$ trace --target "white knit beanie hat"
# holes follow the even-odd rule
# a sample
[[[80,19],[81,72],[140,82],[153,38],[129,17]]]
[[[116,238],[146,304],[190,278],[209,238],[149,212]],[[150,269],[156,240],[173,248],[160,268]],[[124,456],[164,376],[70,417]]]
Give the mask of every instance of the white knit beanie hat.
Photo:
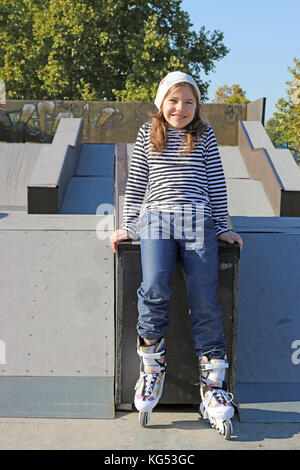
[[[171,72],[164,77],[159,84],[155,100],[154,102],[159,110],[165,96],[170,88],[174,85],[178,83],[184,82],[189,84],[193,86],[197,94],[200,102],[201,94],[197,84],[193,77],[187,74],[180,71],[174,71],[176,72]]]

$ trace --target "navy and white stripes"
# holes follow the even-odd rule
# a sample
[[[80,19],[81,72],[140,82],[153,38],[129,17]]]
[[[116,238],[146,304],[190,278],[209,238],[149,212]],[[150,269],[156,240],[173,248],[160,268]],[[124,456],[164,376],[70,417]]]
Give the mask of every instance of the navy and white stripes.
[[[195,149],[190,153],[185,155],[185,147],[182,141],[182,137],[186,130],[168,129],[168,136],[167,149],[161,153],[151,150],[150,134],[151,124],[147,123],[142,126],[138,134],[131,162],[127,183],[124,203],[122,228],[128,230],[133,238],[136,232],[136,226],[140,216],[149,210],[159,210],[163,212],[176,212],[190,208],[201,211],[206,215],[212,216],[217,235],[228,230],[227,223],[227,192],[224,174],[216,140],[213,129],[209,126],[203,134],[200,142],[195,142]]]

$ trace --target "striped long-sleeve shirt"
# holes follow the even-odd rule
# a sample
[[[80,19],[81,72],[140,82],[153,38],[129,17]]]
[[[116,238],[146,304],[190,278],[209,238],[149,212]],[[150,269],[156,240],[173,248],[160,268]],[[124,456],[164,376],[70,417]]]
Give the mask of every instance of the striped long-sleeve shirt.
[[[186,155],[182,140],[182,136],[186,130],[168,129],[168,136],[167,149],[161,153],[151,150],[150,134],[151,124],[147,123],[140,128],[132,156],[126,188],[124,203],[122,228],[127,230],[133,239],[136,235],[136,226],[139,219],[146,211],[154,209],[169,212],[174,212],[173,208],[201,207],[204,214],[212,217],[217,235],[227,230],[227,193],[225,179],[214,131],[209,125],[204,132],[200,142],[196,141],[194,150]]]

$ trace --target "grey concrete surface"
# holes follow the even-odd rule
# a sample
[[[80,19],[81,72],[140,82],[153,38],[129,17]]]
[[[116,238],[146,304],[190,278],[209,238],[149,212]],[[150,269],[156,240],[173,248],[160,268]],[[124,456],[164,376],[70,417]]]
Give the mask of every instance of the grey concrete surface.
[[[230,216],[246,216],[250,217],[257,216],[275,216],[274,212],[264,188],[262,181],[251,178],[248,172],[241,153],[239,147],[235,146],[220,146],[219,149],[227,185],[228,201],[228,208]]]
[[[288,149],[275,149],[261,122],[257,121],[242,121],[245,127],[252,144],[255,149],[262,148],[266,149],[285,190],[296,191],[300,191],[300,174],[296,171],[297,165],[291,153]]]
[[[25,144],[21,143],[0,143],[0,211],[19,212],[27,212],[27,186],[30,180],[31,174],[38,158],[42,148],[48,148],[49,144],[41,144],[29,143]]]
[[[116,450],[189,450],[300,450],[300,423],[292,423],[271,424],[263,423],[240,423],[236,416],[233,421],[234,434],[229,442],[225,440],[203,420],[199,416],[196,410],[175,412],[158,410],[153,412],[150,424],[144,429],[138,424],[138,412],[116,412],[116,419],[54,419],[22,418],[0,418],[0,450]]]
[[[108,241],[109,235],[104,226],[109,220],[112,227],[112,216],[103,216],[47,214],[12,214],[1,213],[0,218],[0,252],[1,262],[0,275],[1,279],[0,300],[0,345],[4,351],[0,358],[0,417],[11,417],[114,418],[114,265],[113,253]]]

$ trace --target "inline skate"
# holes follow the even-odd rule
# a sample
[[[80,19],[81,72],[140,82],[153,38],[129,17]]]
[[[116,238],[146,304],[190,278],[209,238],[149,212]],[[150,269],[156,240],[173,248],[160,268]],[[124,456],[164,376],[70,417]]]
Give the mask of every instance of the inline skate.
[[[142,338],[138,337],[137,348],[137,352],[141,359],[140,376],[135,387],[135,398],[134,403],[136,408],[139,412],[139,422],[144,427],[149,423],[152,411],[157,404],[162,394],[166,367],[165,352],[165,339],[163,338],[156,344],[150,346],[144,345]]]
[[[209,359],[205,356],[199,357],[200,381],[200,396],[201,394],[200,414],[203,418],[209,421],[213,428],[214,428],[226,439],[230,439],[233,429],[231,419],[234,416],[233,395],[222,388],[225,387],[225,371],[228,367],[228,364],[225,359]]]

